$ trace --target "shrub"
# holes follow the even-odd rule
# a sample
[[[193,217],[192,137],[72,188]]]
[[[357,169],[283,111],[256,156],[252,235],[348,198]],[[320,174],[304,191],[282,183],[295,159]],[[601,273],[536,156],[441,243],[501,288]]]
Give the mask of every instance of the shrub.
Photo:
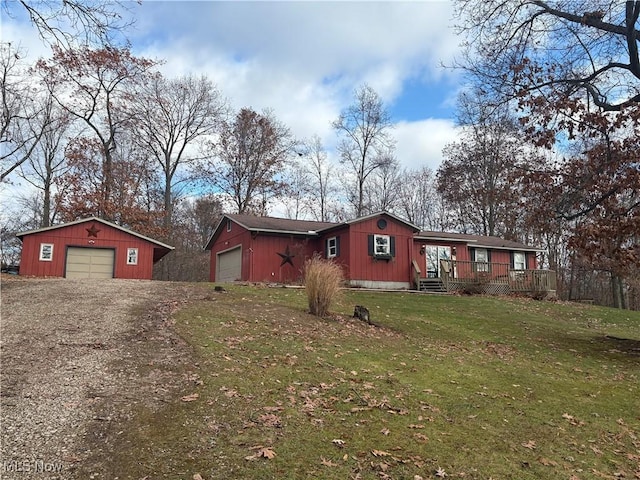
[[[330,305],[339,292],[343,279],[342,267],[332,261],[324,260],[317,255],[315,255],[305,262],[304,273],[304,280],[310,313],[317,316],[323,317],[327,315]]]

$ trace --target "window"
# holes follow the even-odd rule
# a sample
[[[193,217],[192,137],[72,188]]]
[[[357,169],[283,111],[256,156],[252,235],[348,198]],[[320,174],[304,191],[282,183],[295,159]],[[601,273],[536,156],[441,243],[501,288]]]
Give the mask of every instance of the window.
[[[380,235],[368,234],[368,255],[381,259],[390,260],[395,256],[395,237],[387,235]]]
[[[490,272],[489,263],[489,254],[487,249],[477,248],[475,251],[475,260],[476,264],[475,264],[477,272]]]
[[[332,258],[338,256],[338,237],[332,237],[327,240],[327,247],[326,252],[327,258]]]
[[[128,248],[127,251],[127,265],[137,265],[138,263],[138,248]]]
[[[228,219],[227,222],[226,230],[227,232],[231,232],[232,230],[232,223],[230,219]]]
[[[53,251],[54,245],[52,244],[51,244],[44,243],[40,244],[40,251],[39,260],[42,261],[52,261],[53,255]]]
[[[513,255],[513,269],[516,270],[525,270],[526,268],[526,257],[524,252],[514,252]]]
[[[390,241],[390,237],[387,235],[374,235],[374,256],[390,256],[391,254]]]

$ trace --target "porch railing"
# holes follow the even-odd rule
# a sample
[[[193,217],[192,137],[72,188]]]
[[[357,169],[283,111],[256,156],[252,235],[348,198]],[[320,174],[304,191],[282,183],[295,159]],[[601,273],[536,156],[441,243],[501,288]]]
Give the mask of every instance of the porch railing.
[[[550,292],[556,290],[556,279],[555,272],[550,270],[513,270],[509,264],[452,260],[441,260],[441,277],[446,290],[451,292],[467,290],[476,290],[480,293],[499,294],[507,294],[513,292]]]

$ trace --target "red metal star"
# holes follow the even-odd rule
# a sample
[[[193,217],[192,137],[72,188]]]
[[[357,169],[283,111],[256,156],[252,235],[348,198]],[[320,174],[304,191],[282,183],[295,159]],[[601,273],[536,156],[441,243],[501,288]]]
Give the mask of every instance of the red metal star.
[[[296,256],[291,254],[289,246],[287,244],[287,246],[284,253],[277,253],[282,259],[280,266],[283,266],[288,263],[292,266],[294,266],[293,262],[293,258]]]
[[[93,223],[91,227],[86,229],[86,230],[88,233],[88,237],[98,237],[98,233],[102,230],[96,228],[96,225],[94,224]]]

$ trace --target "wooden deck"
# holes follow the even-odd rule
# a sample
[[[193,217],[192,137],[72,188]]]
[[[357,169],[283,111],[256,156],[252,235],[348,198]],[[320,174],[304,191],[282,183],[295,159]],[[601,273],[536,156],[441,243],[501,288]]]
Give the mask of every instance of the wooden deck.
[[[556,278],[555,271],[549,270],[514,270],[507,264],[449,260],[441,260],[441,274],[439,279],[446,292],[469,292],[481,294],[500,295],[506,295],[511,293],[538,294],[554,295],[556,288]],[[417,285],[425,284],[420,278]],[[418,273],[414,267],[414,274]]]

